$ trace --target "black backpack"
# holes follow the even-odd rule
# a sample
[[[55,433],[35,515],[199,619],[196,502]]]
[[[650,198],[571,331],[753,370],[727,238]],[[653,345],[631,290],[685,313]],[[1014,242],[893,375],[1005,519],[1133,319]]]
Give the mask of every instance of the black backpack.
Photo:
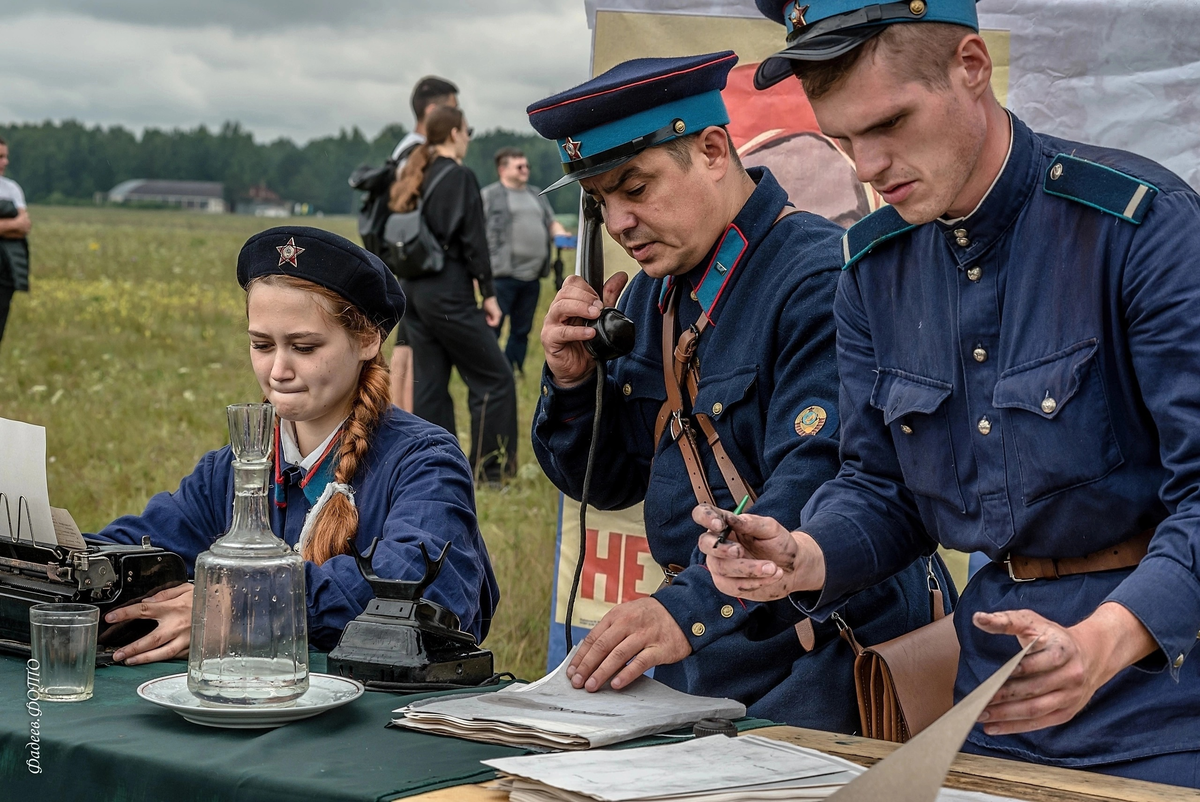
[[[365,249],[384,259],[387,251],[384,235],[384,230],[390,211],[388,207],[390,190],[399,166],[422,143],[414,142],[393,158],[388,159],[381,167],[359,166],[348,179],[349,187],[366,193],[362,200],[358,217],[358,232]]]
[[[385,248],[382,258],[397,277],[403,279],[414,279],[438,273],[442,270],[445,260],[444,247],[429,228],[423,214],[423,201],[428,198],[446,175],[454,169],[453,165],[449,165],[431,179],[417,200],[416,209],[402,213],[391,213],[386,219],[383,236]]]

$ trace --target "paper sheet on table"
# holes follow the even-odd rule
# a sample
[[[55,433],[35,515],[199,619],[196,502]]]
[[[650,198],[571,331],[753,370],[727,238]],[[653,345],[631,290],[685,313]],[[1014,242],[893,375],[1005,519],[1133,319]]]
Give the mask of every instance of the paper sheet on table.
[[[712,737],[666,745],[614,751],[575,752],[488,760],[483,763],[506,774],[494,786],[509,793],[511,802],[742,802],[746,800],[795,800],[827,798],[867,770],[855,764],[808,748],[747,734],[735,739]],[[939,802],[1002,802],[1005,798],[970,792],[943,790],[936,797]]]
[[[873,802],[884,799],[894,802],[931,802],[936,799],[951,765],[979,716],[1034,643],[1030,643],[953,708],[899,749],[831,797],[835,802]]]
[[[745,716],[745,706],[733,700],[686,695],[643,675],[618,692],[607,687],[592,694],[572,686],[565,673],[573,652],[560,666],[541,680],[527,685],[513,685],[499,691],[476,695],[422,700],[395,711],[403,716],[392,721],[398,726],[496,743],[533,745],[567,749],[588,749],[673,730],[707,717],[735,719]]]
[[[57,544],[48,496],[46,473],[46,428],[17,421],[0,418],[0,490],[7,504],[0,500],[0,538],[7,537],[13,540],[33,541],[39,544],[53,546]]]

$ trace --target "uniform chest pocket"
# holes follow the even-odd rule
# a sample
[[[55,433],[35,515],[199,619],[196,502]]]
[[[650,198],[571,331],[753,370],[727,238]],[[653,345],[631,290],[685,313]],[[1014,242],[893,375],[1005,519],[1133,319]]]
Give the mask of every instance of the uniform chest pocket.
[[[960,511],[964,508],[954,457],[946,402],[951,395],[952,384],[891,368],[880,368],[870,400],[871,405],[883,413],[884,421],[890,430],[906,486],[914,493],[940,500]]]
[[[656,418],[666,397],[663,369],[659,364],[650,363],[637,355],[632,354],[618,361],[614,375],[617,391],[626,404],[631,418],[640,424],[643,429],[639,434],[647,442],[652,441]]]
[[[701,378],[692,412],[707,414],[711,419],[724,447],[745,479],[753,484],[761,482],[756,471],[746,474],[747,468],[757,468],[756,455],[762,452],[766,416],[760,412],[757,402],[757,367],[751,366],[709,378]]]
[[[1124,462],[1114,432],[1096,352],[1097,341],[1090,338],[1043,358],[1004,371],[994,389],[993,406],[1003,410],[1017,448],[1024,501],[1027,505],[1051,494],[1100,479]]]

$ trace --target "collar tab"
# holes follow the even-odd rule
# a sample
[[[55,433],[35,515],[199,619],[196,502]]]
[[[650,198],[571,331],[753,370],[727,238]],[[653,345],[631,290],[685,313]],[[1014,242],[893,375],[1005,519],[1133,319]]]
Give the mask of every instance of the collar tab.
[[[902,235],[918,227],[904,220],[893,206],[886,206],[856,222],[844,235],[842,239],[843,258],[845,262],[843,270],[848,269],[878,246]]]

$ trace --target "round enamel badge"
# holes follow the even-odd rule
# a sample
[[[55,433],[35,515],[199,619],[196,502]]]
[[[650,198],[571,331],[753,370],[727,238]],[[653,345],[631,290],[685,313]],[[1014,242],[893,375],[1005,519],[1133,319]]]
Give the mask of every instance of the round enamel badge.
[[[797,417],[794,424],[797,434],[802,437],[815,435],[824,427],[828,417],[828,413],[824,408],[818,405],[812,405],[802,410]]]

